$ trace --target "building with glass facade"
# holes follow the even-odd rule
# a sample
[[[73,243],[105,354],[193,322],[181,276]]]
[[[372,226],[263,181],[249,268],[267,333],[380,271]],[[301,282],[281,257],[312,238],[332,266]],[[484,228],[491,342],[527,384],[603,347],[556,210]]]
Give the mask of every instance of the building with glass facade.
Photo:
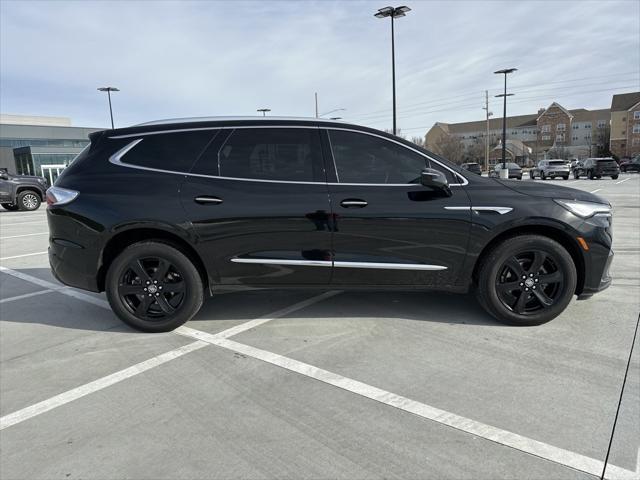
[[[93,132],[103,130],[95,128],[73,127],[70,120],[66,118],[7,115],[1,115],[0,120],[0,169],[5,170],[11,173],[44,176],[51,184],[58,175],[69,163],[89,142],[88,135]]]

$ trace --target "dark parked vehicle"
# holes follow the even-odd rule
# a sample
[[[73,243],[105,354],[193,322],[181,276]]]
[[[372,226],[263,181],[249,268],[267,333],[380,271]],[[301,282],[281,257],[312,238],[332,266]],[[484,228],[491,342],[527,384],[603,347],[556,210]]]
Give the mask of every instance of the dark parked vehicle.
[[[612,179],[616,179],[619,177],[620,169],[616,161],[612,158],[589,158],[581,161],[573,170],[573,177],[578,180],[581,176],[585,176],[590,179],[600,178],[604,176],[611,176]]]
[[[566,161],[561,159],[553,159],[551,160],[543,160],[539,162],[537,166],[531,169],[529,174],[531,179],[539,177],[543,180],[549,178],[554,179],[552,178],[560,177],[566,180],[569,178],[570,172],[570,168]]]
[[[316,119],[251,118],[246,119],[200,119],[160,122],[92,133],[90,147],[65,169],[47,193],[50,235],[49,258],[54,275],[66,285],[97,292],[105,291],[115,313],[128,324],[145,331],[170,331],[191,318],[199,310],[205,295],[227,290],[277,288],[434,290],[461,293],[474,291],[483,307],[500,322],[518,325],[538,325],[560,315],[575,294],[582,300],[610,285],[608,270],[612,257],[611,207],[604,199],[584,191],[556,186],[489,179],[462,170],[446,160],[403,139],[370,128]]]
[[[506,164],[508,171],[508,179],[515,179],[522,180],[522,168],[515,163],[508,163]],[[493,169],[489,171],[489,177],[496,178],[500,178],[500,171],[503,165],[502,163],[497,163]]]
[[[38,209],[45,197],[47,186],[46,180],[42,177],[26,175],[15,175],[2,171],[0,174],[0,204],[7,210],[15,211],[18,210],[24,210],[29,211]]]
[[[640,155],[629,160],[623,161],[619,165],[621,172],[640,172]]]
[[[462,169],[476,174],[481,175],[482,173],[480,165],[477,163],[463,163],[461,166]]]

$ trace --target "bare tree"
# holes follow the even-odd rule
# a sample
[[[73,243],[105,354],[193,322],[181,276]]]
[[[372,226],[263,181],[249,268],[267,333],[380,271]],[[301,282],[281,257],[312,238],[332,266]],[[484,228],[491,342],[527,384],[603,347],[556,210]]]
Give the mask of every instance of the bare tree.
[[[464,159],[464,152],[465,148],[464,145],[460,139],[451,135],[445,135],[434,146],[434,152],[455,163],[458,164],[462,163]]]
[[[425,138],[423,137],[415,136],[411,138],[411,142],[419,146],[424,148],[425,146]]]
[[[484,164],[485,156],[485,147],[484,142],[480,141],[477,137],[471,144],[467,146],[464,156],[469,161]]]

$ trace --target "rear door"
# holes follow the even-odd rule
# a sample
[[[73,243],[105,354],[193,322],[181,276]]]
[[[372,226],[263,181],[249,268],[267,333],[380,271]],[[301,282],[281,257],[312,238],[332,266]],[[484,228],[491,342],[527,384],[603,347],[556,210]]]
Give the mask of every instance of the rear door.
[[[330,209],[318,127],[264,127],[223,128],[198,160],[181,188],[181,200],[197,237],[196,247],[214,278],[215,283],[230,285],[295,285],[328,284],[331,273],[331,232],[329,226]]]
[[[329,188],[335,221],[334,230],[334,266],[332,284],[343,285],[405,285],[426,286],[449,285],[455,282],[466,255],[471,221],[470,200],[461,184],[466,180],[418,152],[384,137],[352,130],[331,129],[326,132],[333,162],[329,178]],[[438,169],[447,175],[451,186],[451,196],[444,195],[443,191],[422,186],[419,182],[420,174],[427,167]]]

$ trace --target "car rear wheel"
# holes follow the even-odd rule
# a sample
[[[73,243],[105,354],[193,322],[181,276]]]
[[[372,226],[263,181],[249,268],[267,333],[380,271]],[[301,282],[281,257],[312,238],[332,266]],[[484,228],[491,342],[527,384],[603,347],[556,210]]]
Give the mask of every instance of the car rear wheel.
[[[106,280],[106,291],[109,302],[113,310],[119,318],[132,327],[147,332],[161,332],[173,330],[193,317],[199,310],[203,302],[203,283],[198,271],[189,258],[170,245],[153,241],[145,241],[128,246],[110,265]]]
[[[9,203],[3,203],[1,204],[3,208],[9,211],[15,211],[19,210],[19,207],[20,206]]]
[[[547,237],[536,235],[522,235],[505,240],[484,257],[478,271],[477,298],[486,311],[499,321],[506,324],[526,326],[538,325],[550,321],[564,311],[574,294],[577,281],[576,269],[571,256],[564,247],[554,240]]]
[[[593,173],[593,171],[589,170],[587,173],[587,178],[591,180],[593,180],[595,177]]]
[[[568,180],[569,178],[568,174],[567,176],[563,176],[563,178],[562,176],[563,180]]]
[[[613,175],[611,178],[614,180],[618,179],[619,177],[619,175]]]
[[[17,203],[20,210],[29,211],[37,210],[40,206],[41,202],[40,197],[36,192],[30,190],[26,190],[18,194]]]

